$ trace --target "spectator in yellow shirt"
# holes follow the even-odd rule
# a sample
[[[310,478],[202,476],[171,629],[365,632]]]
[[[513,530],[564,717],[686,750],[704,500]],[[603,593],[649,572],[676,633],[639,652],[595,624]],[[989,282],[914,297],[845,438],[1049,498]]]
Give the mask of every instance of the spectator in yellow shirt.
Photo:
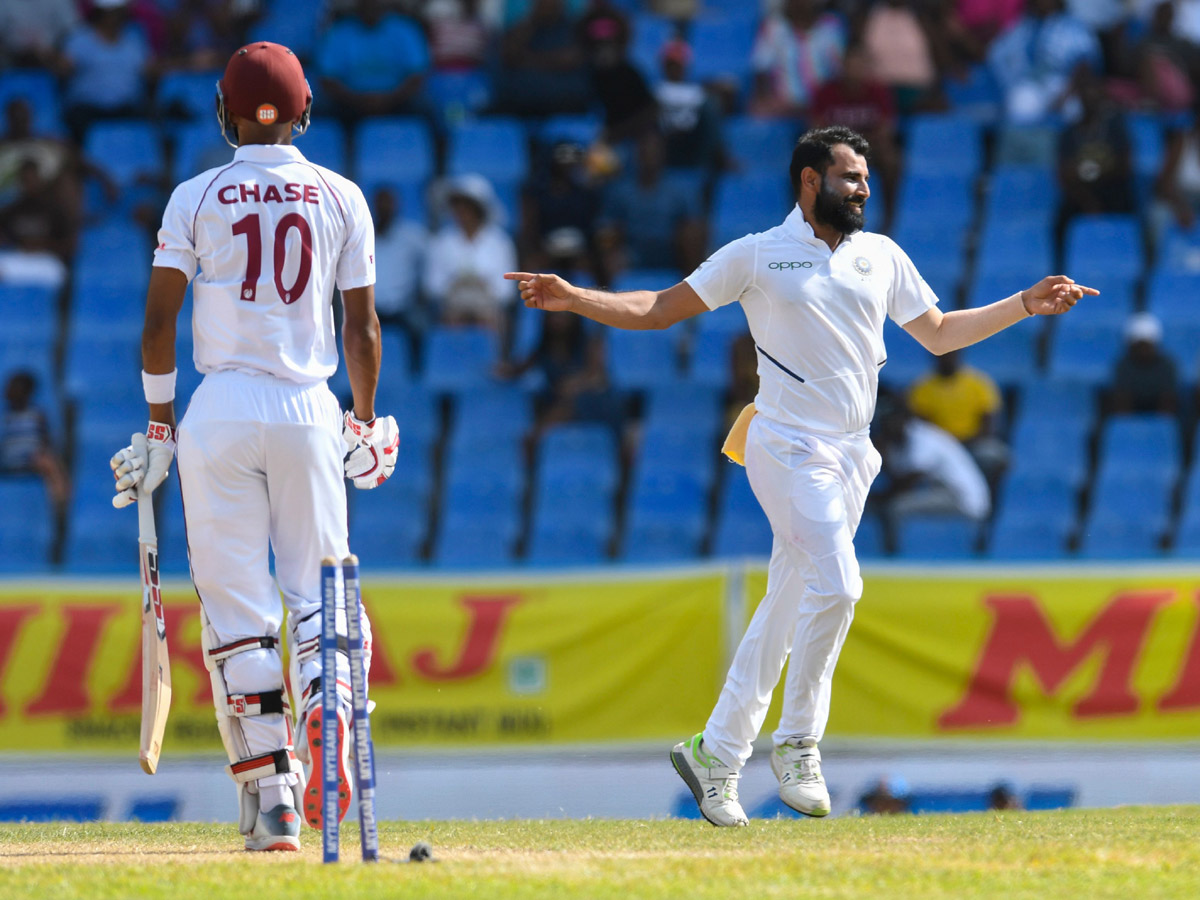
[[[1007,465],[1009,453],[1007,446],[995,433],[996,414],[1002,409],[1003,401],[997,386],[987,374],[970,366],[963,365],[958,350],[937,357],[936,369],[916,381],[908,392],[908,404],[915,414],[948,432],[959,440],[972,454],[990,482],[994,482]]]

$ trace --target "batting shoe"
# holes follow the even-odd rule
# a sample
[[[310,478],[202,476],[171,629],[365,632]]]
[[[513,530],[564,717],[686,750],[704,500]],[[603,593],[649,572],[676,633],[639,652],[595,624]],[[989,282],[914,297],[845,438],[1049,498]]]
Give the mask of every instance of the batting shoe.
[[[738,799],[738,784],[740,773],[706,751],[702,745],[703,734],[699,733],[688,740],[675,745],[671,754],[671,760],[676,771],[691,791],[704,818],[715,826],[748,826],[748,819]]]
[[[322,705],[318,704],[308,712],[304,728],[309,754],[308,780],[303,791],[304,803],[304,819],[313,829],[321,829],[323,822],[323,808],[322,797],[323,785],[322,762],[323,749],[322,728]],[[338,796],[339,822],[344,819],[350,806],[353,789],[353,778],[349,758],[351,743],[349,736],[349,714],[339,703],[338,718],[338,745],[336,749],[339,763],[338,774],[339,783]]]
[[[298,851],[300,847],[300,815],[292,805],[282,803],[265,813],[260,810],[257,816],[254,828],[245,838],[245,849],[249,851]]]
[[[821,758],[815,738],[802,738],[797,742],[789,741],[783,745],[775,747],[770,759],[772,769],[780,783],[779,795],[782,801],[791,808],[807,816],[820,817],[828,815],[831,809],[830,797],[821,770]]]

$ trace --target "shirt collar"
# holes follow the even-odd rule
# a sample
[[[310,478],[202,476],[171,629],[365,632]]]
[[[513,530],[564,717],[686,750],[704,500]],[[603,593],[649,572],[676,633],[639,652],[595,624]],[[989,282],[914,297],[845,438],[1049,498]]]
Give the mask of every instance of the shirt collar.
[[[237,148],[233,158],[240,161],[261,162],[303,161],[304,157],[298,148],[289,144],[248,144]]]
[[[821,247],[828,250],[828,246],[823,239],[816,236],[811,226],[805,218],[801,209],[797,203],[784,221],[784,227],[790,235],[799,241]],[[851,242],[858,233],[844,235],[838,246]]]

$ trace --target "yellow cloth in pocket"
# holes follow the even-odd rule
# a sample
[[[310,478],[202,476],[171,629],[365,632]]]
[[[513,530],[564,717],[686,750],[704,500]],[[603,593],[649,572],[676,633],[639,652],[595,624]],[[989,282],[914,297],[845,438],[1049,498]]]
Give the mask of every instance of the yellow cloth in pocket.
[[[749,426],[756,412],[755,405],[751,403],[744,407],[733,424],[722,446],[722,452],[731,460],[740,465],[745,466],[745,448]]]

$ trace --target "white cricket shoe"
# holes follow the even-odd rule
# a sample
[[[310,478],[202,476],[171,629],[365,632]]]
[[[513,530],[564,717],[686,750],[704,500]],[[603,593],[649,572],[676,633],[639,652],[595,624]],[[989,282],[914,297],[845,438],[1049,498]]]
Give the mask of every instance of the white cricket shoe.
[[[737,786],[741,774],[703,749],[701,732],[688,740],[675,745],[671,754],[671,759],[675,769],[690,789],[704,818],[712,824],[718,826],[748,826],[748,819],[738,800]]]
[[[802,738],[797,744],[790,741],[774,748],[770,760],[772,769],[780,783],[779,795],[782,801],[791,808],[807,816],[820,817],[828,815],[831,809],[830,797],[821,770],[821,758],[815,738]]]
[[[265,813],[259,810],[253,830],[245,836],[245,849],[251,851],[299,851],[300,845],[301,818],[296,809],[289,804],[280,804]]]

